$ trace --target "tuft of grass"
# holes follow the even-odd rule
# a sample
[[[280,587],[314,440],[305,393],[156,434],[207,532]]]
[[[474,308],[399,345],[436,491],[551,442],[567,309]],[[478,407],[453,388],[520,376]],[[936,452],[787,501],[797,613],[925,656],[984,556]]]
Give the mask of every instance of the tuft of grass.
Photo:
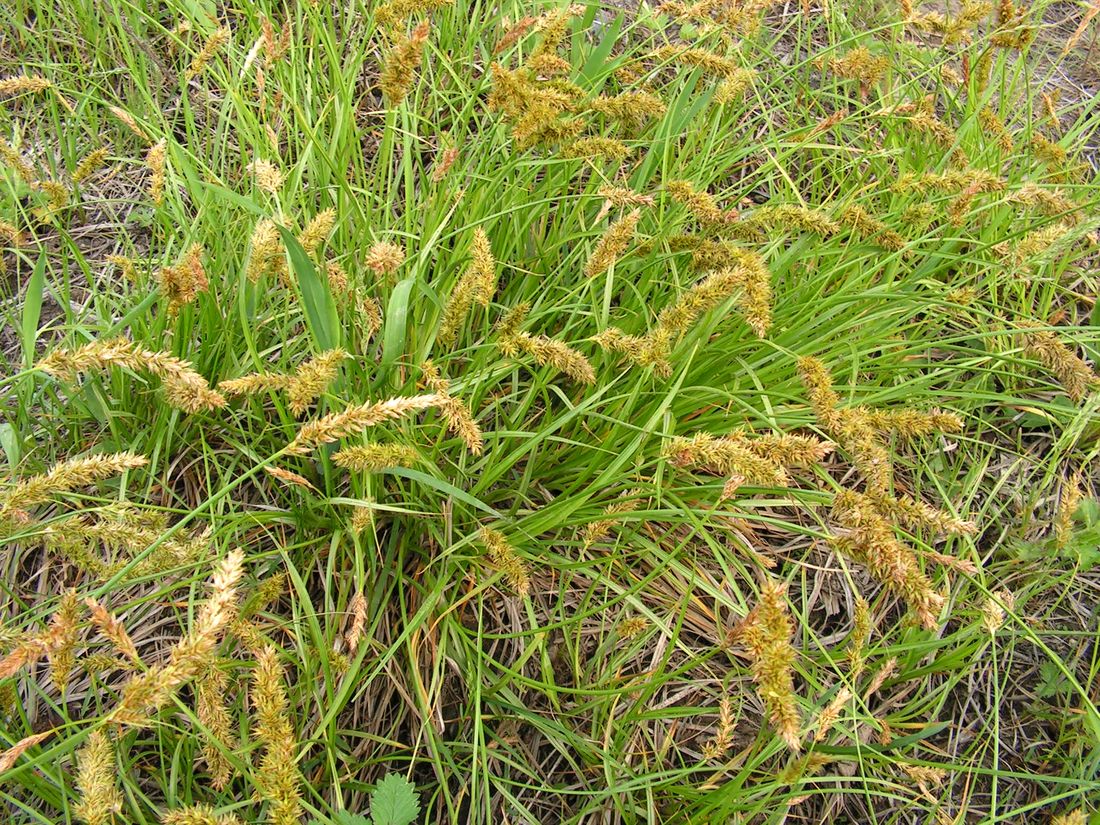
[[[1088,16],[1068,27],[1051,4],[967,3],[947,12],[917,5],[722,3],[486,5],[466,0],[220,4],[13,0],[0,44],[0,280],[3,320],[0,642],[0,803],[11,823],[342,823],[384,819],[433,822],[1085,822],[1100,799],[1097,434],[1098,103],[1054,88],[1076,66]]]

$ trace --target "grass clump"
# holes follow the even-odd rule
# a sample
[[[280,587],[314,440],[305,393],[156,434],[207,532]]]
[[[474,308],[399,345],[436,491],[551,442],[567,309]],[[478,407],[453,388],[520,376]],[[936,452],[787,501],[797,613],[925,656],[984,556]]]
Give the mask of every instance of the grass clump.
[[[374,6],[259,2],[233,9],[176,0],[148,7],[16,0],[0,51],[0,285],[3,291],[0,525],[6,575],[0,593],[0,796],[12,823],[172,824],[410,822],[1086,822],[1100,797],[1100,713],[1096,708],[1097,438],[1097,103],[1053,88],[1077,63],[1046,6],[875,7],[807,2],[797,14],[772,2],[484,6],[459,0],[392,0]]]

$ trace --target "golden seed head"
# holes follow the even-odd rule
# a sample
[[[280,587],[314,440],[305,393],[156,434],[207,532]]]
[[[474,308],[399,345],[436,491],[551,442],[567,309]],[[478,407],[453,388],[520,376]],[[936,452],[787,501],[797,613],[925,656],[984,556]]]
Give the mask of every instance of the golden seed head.
[[[79,792],[79,800],[74,808],[74,814],[86,825],[110,825],[122,810],[123,800],[117,784],[118,773],[113,744],[107,733],[102,730],[95,730],[89,736],[86,742],[77,753],[77,770],[76,785]]]
[[[413,412],[439,405],[443,400],[437,394],[409,397],[397,397],[386,401],[353,406],[304,425],[288,448],[290,454],[305,455],[317,447],[340,439],[389,420],[397,419]]]
[[[216,54],[229,40],[231,32],[229,28],[223,26],[215,30],[204,43],[202,48],[192,61],[185,73],[185,79],[189,82],[195,79],[206,67],[210,61]]]
[[[528,594],[530,587],[530,580],[527,564],[511,545],[503,534],[498,531],[488,527],[482,527],[479,532],[479,537],[493,566],[500,570],[516,594],[522,597]]]
[[[149,181],[149,194],[155,205],[160,205],[163,201],[165,182],[166,148],[166,141],[162,139],[150,147],[145,158],[145,164],[151,173]]]
[[[335,224],[336,215],[335,210],[330,208],[319,213],[312,218],[298,237],[298,242],[309,256],[316,254],[320,246],[330,235]]]
[[[0,98],[26,93],[32,94],[44,92],[53,88],[52,82],[47,79],[37,75],[24,75],[0,78]]]
[[[393,40],[393,44],[385,56],[380,78],[381,87],[386,103],[393,108],[399,105],[409,94],[415,78],[415,74],[421,63],[424,44],[428,41],[429,21],[423,20],[408,37],[402,33],[397,33]]]
[[[365,261],[367,267],[380,276],[386,276],[394,274],[404,262],[406,257],[405,250],[399,245],[386,241],[375,242],[370,248]]]
[[[396,467],[407,467],[416,465],[420,460],[420,456],[414,447],[402,444],[368,443],[370,444],[352,446],[336,452],[332,456],[333,462],[338,466],[357,472],[379,472]]]
[[[636,209],[610,224],[598,241],[595,248],[586,265],[584,273],[586,278],[593,278],[606,272],[625,251],[634,235],[636,228],[641,216],[641,209]]]
[[[264,159],[255,159],[248,165],[247,170],[252,174],[257,187],[273,195],[278,194],[283,185],[283,173],[271,162]]]

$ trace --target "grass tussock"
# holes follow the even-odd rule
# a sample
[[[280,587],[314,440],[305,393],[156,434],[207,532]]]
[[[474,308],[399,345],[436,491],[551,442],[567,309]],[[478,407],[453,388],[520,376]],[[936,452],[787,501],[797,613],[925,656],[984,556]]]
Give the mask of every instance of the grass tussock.
[[[17,0],[0,35],[0,353],[3,357],[0,498],[4,583],[0,591],[0,794],[13,824],[346,825],[351,822],[564,823],[853,821],[1086,823],[1097,814],[1100,719],[1096,694],[1097,492],[1098,100],[1074,92],[1089,85],[1086,46],[1095,13],[1048,5],[722,2],[484,6],[459,0],[390,0],[369,6],[259,2],[232,9],[176,0],[148,7]]]

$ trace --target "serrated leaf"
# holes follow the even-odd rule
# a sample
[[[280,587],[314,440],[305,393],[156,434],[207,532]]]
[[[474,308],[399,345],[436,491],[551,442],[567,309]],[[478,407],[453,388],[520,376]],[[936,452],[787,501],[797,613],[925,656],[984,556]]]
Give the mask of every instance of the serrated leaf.
[[[371,815],[377,825],[409,825],[419,816],[420,806],[418,796],[414,786],[405,778],[397,774],[388,774],[376,787],[370,796],[371,808]]]
[[[365,815],[352,813],[345,811],[341,811],[336,816],[337,825],[374,825],[373,820]]]

